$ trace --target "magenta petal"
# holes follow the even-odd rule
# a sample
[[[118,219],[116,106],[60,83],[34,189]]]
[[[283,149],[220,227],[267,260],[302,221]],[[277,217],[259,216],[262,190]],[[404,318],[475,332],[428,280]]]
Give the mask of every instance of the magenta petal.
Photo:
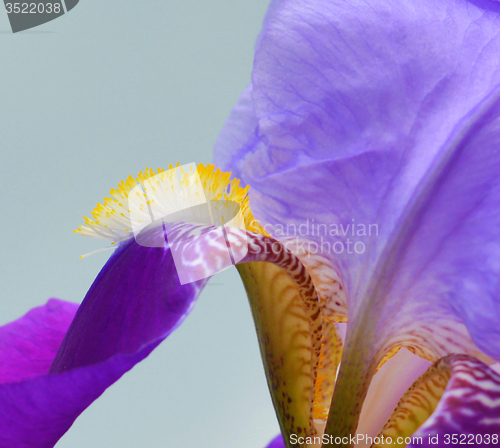
[[[273,439],[266,448],[285,448],[285,445],[281,434],[280,434]]]
[[[51,448],[69,428],[80,413],[96,399],[112,384],[137,363],[146,357],[159,341],[132,355],[118,355],[103,363],[75,369],[59,374],[42,375],[19,382],[7,383],[0,385],[0,447],[5,448]]]
[[[3,384],[0,384],[0,447],[5,448],[51,448],[69,428],[80,413],[126,372],[143,359],[187,316],[205,281],[184,285],[180,285],[170,251],[166,248],[145,248],[130,240],[121,245],[111,257],[91,287],[64,337],[76,305],[53,301],[44,307],[32,311],[19,320],[0,329],[1,368]],[[63,341],[57,354],[57,348]]]
[[[23,317],[0,328],[0,384],[16,381],[20,381],[30,377],[47,373],[50,367],[71,322],[78,308],[78,304],[66,302],[52,298],[46,305],[32,309]]]
[[[409,444],[408,447],[425,446],[444,447],[464,445],[483,446],[498,446],[500,431],[500,375],[481,362],[471,357],[460,355],[451,358],[450,363],[452,375],[443,395],[434,413],[413,436],[422,438],[422,443]]]

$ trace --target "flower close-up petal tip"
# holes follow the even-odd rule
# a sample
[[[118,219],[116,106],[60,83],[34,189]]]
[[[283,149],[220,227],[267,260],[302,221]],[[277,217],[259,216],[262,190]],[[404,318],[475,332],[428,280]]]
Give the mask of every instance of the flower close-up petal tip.
[[[278,435],[272,440],[266,448],[285,448],[285,443],[284,445],[283,437],[280,435]]]
[[[186,285],[180,285],[172,256],[167,248],[141,246],[133,239],[123,243],[117,249],[99,275],[82,303],[54,361],[51,371],[56,373],[66,371],[73,368],[102,362],[118,354],[133,354],[139,352],[151,344],[157,344],[182,322],[191,309],[201,287],[195,283]]]

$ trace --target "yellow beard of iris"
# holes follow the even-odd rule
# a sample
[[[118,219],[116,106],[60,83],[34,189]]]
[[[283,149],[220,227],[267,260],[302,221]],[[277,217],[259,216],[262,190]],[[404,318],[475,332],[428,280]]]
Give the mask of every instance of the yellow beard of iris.
[[[160,168],[155,172],[152,168],[147,168],[139,173],[136,178],[130,176],[118,184],[117,189],[110,189],[110,197],[105,197],[102,203],[98,203],[91,213],[93,219],[84,216],[85,225],[81,225],[74,232],[83,236],[110,240],[114,244],[127,239],[133,236],[129,205],[129,195],[135,187],[139,185],[144,186],[145,182],[156,177],[166,177],[179,176],[179,188],[164,189],[155,195],[155,199],[150,199],[146,202],[149,206],[151,200],[156,201],[155,205],[167,209],[170,203],[176,203],[180,209],[185,209],[195,205],[198,198],[191,194],[190,183],[200,181],[206,200],[211,201],[224,200],[238,203],[243,216],[245,227],[248,231],[267,235],[267,233],[254,218],[248,204],[248,186],[244,188],[240,187],[238,179],[230,179],[231,173],[222,171],[213,165],[206,165],[200,164],[195,168],[199,176],[193,176],[193,172],[185,170],[177,164],[176,168],[170,165],[168,171]],[[224,220],[223,215],[219,219]]]

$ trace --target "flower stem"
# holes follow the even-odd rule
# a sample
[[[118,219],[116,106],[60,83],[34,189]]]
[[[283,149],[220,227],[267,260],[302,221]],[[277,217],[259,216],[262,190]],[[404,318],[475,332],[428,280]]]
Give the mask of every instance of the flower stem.
[[[353,445],[353,440],[357,427],[363,403],[367,393],[370,382],[376,370],[376,363],[367,346],[366,342],[368,335],[359,333],[353,340],[347,342],[333,396],[325,431],[331,441],[337,440],[336,446],[349,447]]]

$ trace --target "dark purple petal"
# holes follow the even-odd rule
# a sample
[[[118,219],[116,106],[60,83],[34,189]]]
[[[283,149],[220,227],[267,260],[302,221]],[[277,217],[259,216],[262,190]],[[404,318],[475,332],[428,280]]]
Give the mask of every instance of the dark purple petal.
[[[132,239],[121,244],[103,268],[82,303],[54,361],[52,372],[56,373],[79,367],[102,362],[118,354],[134,354],[150,343],[164,338],[180,324],[191,310],[195,300],[207,280],[184,285],[180,283],[170,250],[163,247],[145,247],[138,244]]]
[[[281,435],[281,434],[277,436],[267,445],[267,447],[265,448],[285,448],[285,444]]]
[[[143,359],[182,322],[191,309],[205,281],[184,285],[180,285],[170,251],[163,247],[141,247],[133,239],[121,244],[109,260],[90,289],[63,339],[76,305],[52,301],[44,308],[31,311],[27,316],[0,329],[0,342],[6,349],[2,361],[14,363],[22,367],[2,366],[4,383],[0,385],[0,446],[8,448],[51,448],[69,428],[80,413],[126,372]]]

